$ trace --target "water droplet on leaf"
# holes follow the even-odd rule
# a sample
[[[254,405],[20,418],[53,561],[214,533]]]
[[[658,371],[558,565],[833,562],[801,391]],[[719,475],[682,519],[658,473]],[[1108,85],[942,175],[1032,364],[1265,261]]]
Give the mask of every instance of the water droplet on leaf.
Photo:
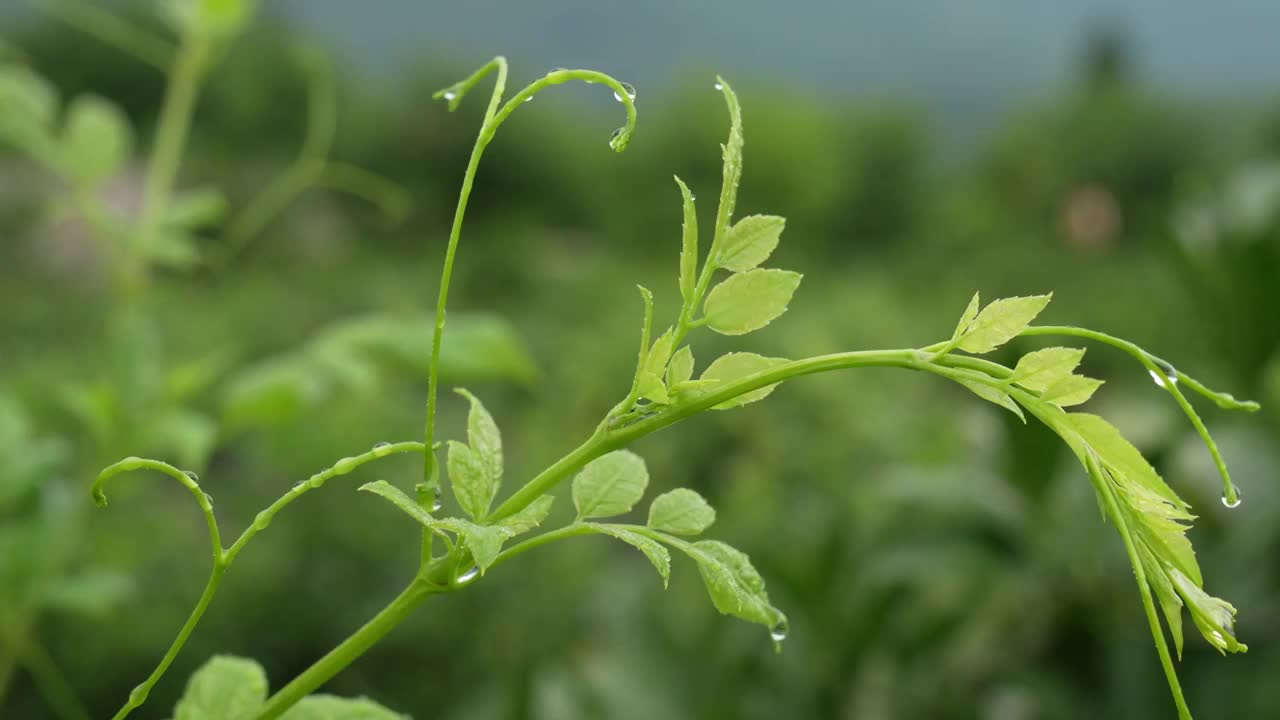
[[[560,72],[565,72],[569,70],[564,67],[557,67],[551,69],[548,74],[552,74]]]
[[[147,698],[149,690],[146,686],[141,684],[134,687],[129,694],[129,698],[130,704],[139,705],[143,703]]]
[[[723,85],[721,82],[717,81],[714,85],[714,89],[717,91],[722,91],[723,89]]]
[[[637,94],[635,87],[627,83],[619,83],[630,100],[635,101]],[[616,90],[613,95],[618,102],[622,102],[622,98]]]
[[[439,486],[434,487],[434,497],[432,505],[432,512],[437,512],[442,508],[443,502],[443,494]]]
[[[308,485],[308,481],[297,481],[292,486],[292,490],[297,491]]]
[[[620,127],[614,130],[610,136],[609,143],[610,148],[617,150],[625,129]]]
[[[770,638],[776,643],[780,643],[788,638],[789,628],[788,622],[784,619],[773,625],[770,629]]]
[[[312,488],[319,488],[323,486],[327,479],[323,474],[315,474],[309,478],[308,483]]]
[[[270,513],[266,511],[262,511],[256,515],[253,525],[258,530],[263,530],[267,528],[271,521],[272,517]]]
[[[211,495],[207,493],[203,493],[203,497],[207,505],[211,507],[213,503],[213,499]]]
[[[457,95],[455,91],[447,91],[443,93],[442,98],[446,101],[451,102],[456,99]]]
[[[1158,387],[1162,388],[1166,388],[1166,380],[1159,374],[1155,370],[1150,370],[1149,374],[1153,381]]]
[[[455,581],[455,585],[462,585],[470,582],[478,576],[480,571],[478,566],[474,566],[457,577]]]
[[[533,98],[533,95],[531,94],[524,99],[523,102],[526,103],[530,102]]]
[[[382,441],[374,444],[372,450],[376,458],[377,457],[384,457],[390,453],[391,445],[389,442]]]
[[[191,470],[187,470],[183,473],[194,482],[199,482],[199,477],[197,473]]]

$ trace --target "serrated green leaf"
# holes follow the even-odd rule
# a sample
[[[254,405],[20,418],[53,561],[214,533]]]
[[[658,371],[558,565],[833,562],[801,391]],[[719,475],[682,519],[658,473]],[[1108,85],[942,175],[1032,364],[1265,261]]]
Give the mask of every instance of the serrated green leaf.
[[[500,525],[508,531],[513,536],[527,532],[539,526],[550,512],[554,501],[554,496],[544,495],[531,503],[522,510],[500,521]]]
[[[1025,388],[1036,391],[1044,391],[1052,385],[1072,375],[1084,356],[1086,350],[1061,347],[1051,347],[1029,353],[1020,358],[1015,368],[1011,380]]]
[[[770,256],[779,243],[780,237],[785,228],[785,218],[771,215],[752,215],[743,218],[728,229],[716,265],[735,272],[745,272],[758,266]]]
[[[659,377],[663,375],[672,353],[674,339],[672,331],[669,327],[653,344],[646,357],[644,369]]]
[[[1136,448],[1121,436],[1118,430],[1100,417],[1081,413],[1063,414],[1064,423],[1060,433],[1088,466],[1088,453],[1097,458],[1105,478],[1116,488],[1118,498],[1132,511],[1132,532],[1164,566],[1175,568],[1199,584],[1202,578],[1192,545],[1186,535],[1188,527],[1185,523],[1193,519],[1188,506],[1169,488]]]
[[[574,479],[572,489],[573,499],[578,512],[578,519],[585,519],[610,517],[627,513],[643,497],[649,478],[646,466],[642,458],[628,450],[619,450],[607,454],[588,463]]]
[[[94,186],[115,175],[120,171],[131,153],[133,138],[128,119],[114,104],[95,96],[81,96],[72,101],[66,111],[67,116],[62,141],[63,152],[66,171],[81,185]]]
[[[1026,418],[1021,408],[1008,393],[980,382],[966,379],[958,379],[957,382],[981,398],[1005,408],[1017,415],[1025,424]]]
[[[683,214],[682,237],[682,247],[680,255],[680,270],[679,285],[682,298],[686,304],[693,303],[696,286],[698,263],[698,240],[696,208],[693,194],[682,180],[676,175],[675,180],[679,187],[682,195]]]
[[[1051,299],[1052,294],[1037,296],[1005,298],[994,301],[988,305],[975,317],[968,330],[963,333],[959,347],[968,352],[979,354],[994,350],[1022,332],[1047,305]]]
[[[433,517],[420,505],[412,498],[396,487],[384,480],[379,480],[362,485],[359,489],[360,491],[369,492],[385,499],[420,523],[429,528],[435,527],[438,521]]]
[[[694,358],[690,347],[686,345],[676,351],[669,362],[666,379],[669,386],[673,386],[691,379],[694,368]]]
[[[501,437],[497,425],[483,404],[469,391],[460,388],[456,391],[470,402],[468,417],[468,442],[472,450],[496,483],[501,480],[504,464]]]
[[[966,309],[963,313],[953,333],[952,340],[957,340],[967,332],[970,328],[979,311],[980,305],[980,294],[976,292]]]
[[[470,447],[459,442],[450,440],[447,444],[447,454],[446,465],[453,494],[460,507],[472,518],[481,518],[486,515],[495,493],[485,467]]]
[[[451,440],[448,444],[447,466],[453,492],[459,504],[472,518],[479,519],[486,515],[500,488],[504,464],[501,437],[495,422],[478,398],[464,389],[458,389],[458,393],[469,400],[470,406],[468,417],[468,446]]]
[[[1183,603],[1173,586],[1165,566],[1159,562],[1145,543],[1135,543],[1147,582],[1154,592],[1159,603],[1175,645],[1177,656],[1181,660],[1184,644],[1182,621],[1182,613]]]
[[[1106,465],[1112,467],[1125,478],[1134,481],[1163,498],[1179,509],[1185,511],[1188,507],[1163,480],[1140,452],[1112,425],[1100,416],[1084,413],[1068,413],[1066,417],[1070,427],[1089,447],[1093,449]],[[1189,519],[1191,515],[1187,514],[1183,516]]]
[[[730,130],[727,141],[722,146],[722,188],[718,216],[727,220],[732,218],[735,207],[742,171],[742,150],[744,143],[740,105],[736,95],[728,83],[722,77],[717,77],[717,87],[723,94],[730,117]]]
[[[1231,652],[1244,652],[1248,650],[1248,646],[1238,642],[1234,634],[1234,623],[1236,608],[1224,600],[1211,596],[1203,591],[1200,582],[1192,580],[1176,568],[1170,568],[1169,575],[1175,588],[1185,602],[1193,621],[1205,639],[1222,653]]]
[[[711,290],[704,305],[704,313],[707,325],[715,331],[725,335],[742,335],[764,327],[785,312],[790,301],[802,279],[802,275],[794,272],[774,269],[757,269],[742,273],[734,274]]]
[[[1081,404],[1089,400],[1104,381],[1077,375],[1070,375],[1056,381],[1046,388],[1040,398],[1064,408]]]
[[[652,564],[662,579],[665,588],[669,584],[670,568],[670,554],[666,547],[654,540],[625,527],[615,525],[598,523],[584,523],[584,525],[598,532],[622,541],[641,551]]]
[[[678,488],[655,498],[650,507],[647,525],[654,530],[680,535],[696,535],[702,533],[714,523],[717,513],[699,493],[686,488]]]
[[[638,378],[638,390],[640,398],[649,400],[658,404],[669,404],[669,395],[665,384],[660,377],[651,371],[646,370],[641,372]]]
[[[733,382],[788,362],[785,358],[771,358],[752,353],[729,353],[714,360],[701,376],[701,381],[715,381],[719,383]],[[772,384],[743,394],[717,405],[713,409],[725,410],[761,400],[768,396],[778,385]]]
[[[397,713],[367,698],[344,698],[322,694],[306,696],[281,716],[279,720],[408,720],[410,716]]]
[[[685,544],[680,547],[696,562],[714,606],[721,612],[771,629],[786,624],[786,616],[770,603],[763,579],[745,554],[720,541],[705,540],[690,544]]]
[[[461,521],[458,527],[459,534],[465,539],[466,545],[482,574],[489,568],[500,553],[503,544],[509,536],[506,528],[499,526],[483,526]]]
[[[266,700],[268,687],[265,673],[259,664],[251,660],[229,656],[215,656],[199,668],[189,679],[184,694],[175,707],[175,720],[252,720]]]

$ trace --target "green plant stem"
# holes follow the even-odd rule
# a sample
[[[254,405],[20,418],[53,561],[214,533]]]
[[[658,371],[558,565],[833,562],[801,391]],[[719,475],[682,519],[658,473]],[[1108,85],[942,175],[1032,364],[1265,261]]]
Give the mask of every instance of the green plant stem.
[[[138,707],[144,704],[151,690],[168,669],[198,624],[216,593],[227,567],[226,561],[218,561],[214,566],[203,592],[181,629],[160,661],[147,679],[132,690],[125,705],[113,716],[113,720],[122,720]]]
[[[569,525],[529,538],[502,551],[489,566],[490,571],[507,560],[531,550],[558,540],[585,535],[593,534],[595,530],[580,522],[576,522]]]
[[[1188,707],[1174,667],[1172,657],[1166,644],[1143,565],[1127,523],[1116,499],[1114,490],[1107,481],[1105,475],[1090,451],[1086,451],[1086,460],[1091,481],[1106,507],[1107,513],[1119,531],[1132,566],[1146,617],[1150,626],[1157,652],[1177,709],[1179,720],[1193,720]]]
[[[421,576],[417,576],[394,600],[358,630],[306,670],[270,697],[257,716],[259,720],[271,720],[276,718],[349,665],[406,618],[431,595],[440,592],[439,588],[430,584]]]
[[[636,110],[630,94],[619,81],[605,74],[588,70],[558,70],[534,81],[514,95],[505,105],[500,106],[507,78],[507,62],[499,55],[467,78],[448,89],[436,93],[435,97],[448,99],[451,110],[473,86],[491,72],[497,70],[497,77],[484,118],[464,174],[443,264],[436,310],[428,375],[428,393],[424,440],[428,448],[433,447],[438,389],[438,368],[451,273],[467,205],[481,157],[502,123],[529,99],[546,87],[577,80],[589,83],[601,83],[612,89],[623,105],[627,116],[626,124],[611,147],[620,152],[625,148],[634,129],[636,118]],[[424,481],[434,488],[437,469],[435,456],[430,452],[424,464]]]
[[[203,35],[192,34],[182,38],[169,79],[146,175],[137,232],[129,246],[125,276],[127,295],[136,294],[145,283],[145,264],[140,251],[153,243],[173,191],[191,121],[200,81],[211,55],[211,41]]]
[[[275,514],[306,492],[321,487],[331,478],[349,473],[370,461],[398,453],[423,451],[423,446],[415,440],[376,447],[359,455],[342,458],[332,466],[295,485],[259,515],[228,550],[222,548],[218,526],[210,501],[194,479],[174,466],[159,461],[133,457],[118,462],[105,468],[96,479],[91,491],[98,505],[106,505],[106,498],[103,489],[106,482],[117,475],[137,470],[154,470],[170,476],[189,490],[195,498],[208,524],[213,560],[212,569],[204,590],[184,625],[164,656],[148,678],[131,692],[128,701],[113,718],[119,720],[144,703],[151,689],[164,674],[198,624],[220,585],[222,577],[244,547],[256,534],[267,527]]]
[[[1229,395],[1213,391],[1194,379],[1177,370],[1172,364],[1146,351],[1134,343],[1100,332],[1068,326],[1032,326],[1023,331],[1022,335],[1061,335],[1078,337],[1104,343],[1124,351],[1136,359],[1156,378],[1165,378],[1157,383],[1169,393],[1202,439],[1223,482],[1223,500],[1231,507],[1239,502],[1239,492],[1232,481],[1224,459],[1218,447],[1200,417],[1177,386],[1180,382],[1224,408],[1251,411],[1258,409],[1257,403],[1239,401]]]
[[[468,201],[483,152],[492,138],[495,129],[491,127],[504,91],[507,74],[507,64],[505,58],[498,56],[483,67],[469,79],[472,84],[493,70],[498,70],[495,86],[485,113],[483,122],[463,177],[443,263],[437,301],[428,374],[428,391],[424,437],[424,447],[431,448],[434,441],[434,427],[438,390],[438,367],[451,274]],[[436,470],[436,460],[433,452],[428,451],[424,467],[424,481],[434,489]]]
[[[164,39],[140,28],[92,3],[81,0],[28,0],[28,4],[49,14],[105,44],[112,46],[161,71],[168,67],[174,51],[170,44]]]
[[[328,480],[336,476],[347,474],[370,461],[394,454],[410,452],[424,452],[423,446],[415,441],[405,441],[374,449],[361,454],[344,458],[334,465],[313,475],[308,480],[297,483],[288,491],[255,517],[254,521],[225,552],[226,560],[228,564],[234,560],[252,538],[267,527],[276,514],[299,497],[311,490],[322,487]]]
[[[929,355],[923,351],[911,349],[877,351],[860,351],[832,354],[788,362],[703,393],[687,401],[675,405],[631,425],[611,430],[598,429],[592,437],[536,476],[507,499],[485,521],[495,522],[515,514],[549,491],[557,484],[595,458],[696,414],[751,391],[801,376],[843,369],[862,367],[899,367],[954,378],[958,370],[929,362]],[[985,374],[973,371],[973,378],[998,387],[1000,381]]]

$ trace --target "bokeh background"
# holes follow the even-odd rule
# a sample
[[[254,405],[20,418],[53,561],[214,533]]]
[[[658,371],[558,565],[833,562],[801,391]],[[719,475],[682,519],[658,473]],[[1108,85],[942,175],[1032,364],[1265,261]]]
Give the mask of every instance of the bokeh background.
[[[505,432],[509,487],[574,447],[627,389],[640,313],[634,283],[656,290],[661,314],[674,312],[680,208],[673,172],[706,199],[717,195],[725,112],[711,81],[717,71],[733,81],[744,107],[747,158],[739,210],[788,216],[777,263],[807,275],[791,311],[764,331],[743,339],[698,336],[700,358],[733,348],[794,357],[836,350],[920,346],[947,336],[968,298],[1055,291],[1046,319],[1130,337],[1215,386],[1265,404],[1253,417],[1204,410],[1245,495],[1242,507],[1226,511],[1208,455],[1170,401],[1131,360],[1097,346],[1084,364],[1108,383],[1090,405],[1131,436],[1201,516],[1193,533],[1210,592],[1234,602],[1249,654],[1223,659],[1192,632],[1179,670],[1198,719],[1280,718],[1280,493],[1276,488],[1280,417],[1280,7],[1256,2],[798,3],[429,3],[270,2],[217,61],[200,96],[178,186],[222,188],[234,217],[294,160],[307,122],[307,70],[319,55],[334,69],[339,113],[333,156],[386,177],[406,192],[375,192],[383,207],[320,187],[298,195],[229,263],[157,263],[146,291],[125,314],[106,251],[67,210],[63,185],[9,144],[0,149],[0,718],[108,717],[153,666],[198,595],[208,567],[206,530],[181,487],[141,477],[119,482],[108,510],[90,512],[87,488],[98,468],[127,454],[157,454],[198,471],[229,535],[297,480],[377,441],[421,434],[427,324],[456,193],[483,101],[449,114],[428,96],[499,52],[511,58],[515,86],[558,66],[597,67],[637,86],[640,126],[626,154],[606,147],[621,109],[601,87],[567,86],[542,94],[505,126],[483,161],[454,279],[451,310],[461,319],[444,373],[482,396]],[[641,555],[595,537],[542,549],[423,609],[327,687],[340,695],[364,694],[420,719],[800,718],[988,720],[1163,719],[1174,715],[1119,538],[1101,520],[1087,479],[1054,437],[935,379],[870,370],[795,381],[758,406],[703,416],[640,442],[656,491],[689,485],[721,510],[713,534],[749,552],[793,626],[780,655],[760,630],[715,613],[691,564],[679,564],[666,592]],[[138,717],[166,717],[189,672],[215,652],[257,658],[278,687],[346,636],[396,592],[415,567],[418,532],[393,509],[353,487],[381,477],[410,487],[419,469],[406,459],[331,485],[290,507],[242,554],[205,621]],[[30,67],[70,99],[89,92],[118,103],[140,137],[135,158],[99,191],[121,213],[137,204],[164,76],[68,24],[59,2],[0,4],[0,62]],[[230,221],[213,218],[187,238],[202,257],[220,257]],[[166,38],[149,3],[99,4]],[[443,429],[462,433],[463,401],[443,395]],[[1037,347],[1018,341],[999,360]]]

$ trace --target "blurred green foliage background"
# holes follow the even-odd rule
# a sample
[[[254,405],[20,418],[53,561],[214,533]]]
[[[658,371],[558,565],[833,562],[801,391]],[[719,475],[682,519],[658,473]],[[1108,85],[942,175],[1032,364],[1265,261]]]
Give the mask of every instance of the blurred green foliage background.
[[[1121,545],[1101,520],[1087,480],[1053,437],[934,379],[874,370],[795,381],[759,406],[699,417],[640,443],[658,490],[692,486],[720,508],[715,534],[750,553],[793,625],[780,656],[758,630],[714,613],[691,566],[679,566],[667,592],[638,553],[597,538],[551,547],[495,572],[462,594],[436,599],[329,686],[340,695],[365,694],[420,719],[801,718],[992,720],[1171,717],[1173,712]],[[450,115],[428,95],[485,58],[461,53],[419,65],[372,89],[353,71],[339,72],[340,123],[333,154],[402,185],[412,202],[398,223],[359,200],[321,190],[303,194],[230,266],[159,270],[141,307],[149,343],[117,352],[108,264],[80,226],[51,203],[60,186],[10,146],[0,149],[0,714],[0,718],[107,717],[152,667],[189,610],[208,571],[205,530],[181,487],[142,479],[118,484],[109,510],[90,512],[87,487],[98,468],[126,454],[158,453],[198,471],[229,534],[296,481],[379,440],[416,439],[421,431],[427,328],[453,203],[483,102]],[[845,349],[918,346],[944,338],[975,289],[987,297],[1055,291],[1046,321],[1089,326],[1131,339],[1265,409],[1251,418],[1205,411],[1246,498],[1240,510],[1225,510],[1208,456],[1175,407],[1129,359],[1093,347],[1086,372],[1109,381],[1092,404],[1132,438],[1201,516],[1194,533],[1210,592],[1235,603],[1248,655],[1224,659],[1193,637],[1179,668],[1199,719],[1280,718],[1280,494],[1275,483],[1280,455],[1280,105],[1263,96],[1228,108],[1143,84],[1121,34],[1083,39],[1074,81],[1015,109],[961,147],[938,139],[931,116],[907,102],[852,103],[737,76],[748,141],[740,210],[788,216],[780,263],[807,275],[790,313],[743,344],[704,336],[701,347],[795,357]],[[614,110],[599,88],[571,87],[542,95],[505,127],[484,160],[463,239],[451,306],[460,327],[445,376],[482,396],[505,432],[509,478],[526,478],[578,443],[628,386],[640,313],[634,283],[656,289],[660,313],[674,306],[680,210],[673,172],[706,198],[717,194],[724,108],[701,75],[666,94],[640,92],[640,130],[623,156],[606,148]],[[165,717],[190,671],[215,652],[256,657],[278,687],[346,636],[397,591],[417,562],[418,531],[387,506],[336,481],[283,513],[237,562],[206,620],[138,717]],[[234,207],[250,201],[294,157],[305,125],[306,91],[290,24],[266,19],[221,57],[200,100],[179,187],[218,183]],[[1,59],[35,69],[68,98],[91,92],[118,103],[143,138],[150,137],[163,91],[162,75],[60,23],[43,19],[0,27]],[[110,205],[137,203],[142,154],[102,190]],[[132,381],[153,398],[138,418],[102,399]],[[409,486],[420,469],[410,460],[389,461],[379,476]],[[446,393],[442,426],[461,435],[464,402]],[[217,251],[217,228],[194,235],[203,252]],[[546,70],[515,66],[515,83]]]

